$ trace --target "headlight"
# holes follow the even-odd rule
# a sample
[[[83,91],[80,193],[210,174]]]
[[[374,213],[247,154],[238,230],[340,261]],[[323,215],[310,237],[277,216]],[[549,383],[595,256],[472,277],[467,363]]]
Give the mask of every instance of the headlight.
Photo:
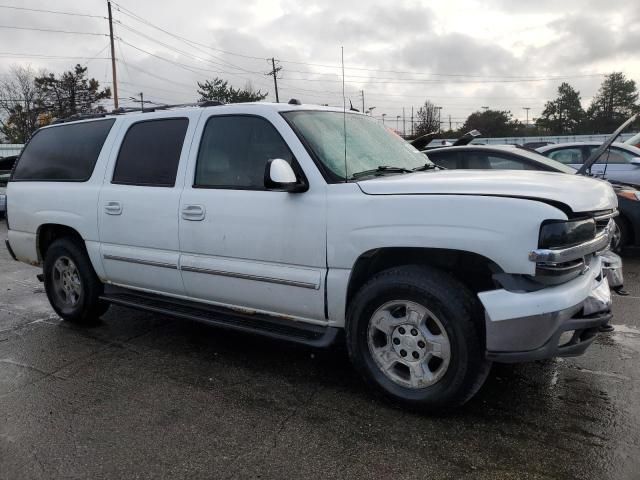
[[[572,246],[594,239],[596,232],[596,225],[593,219],[577,220],[568,221],[560,220],[548,220],[543,223],[540,230],[539,239],[539,248],[559,248]]]
[[[640,191],[636,190],[619,190],[621,191],[617,191],[618,196],[620,196],[629,200],[636,201],[640,201]]]

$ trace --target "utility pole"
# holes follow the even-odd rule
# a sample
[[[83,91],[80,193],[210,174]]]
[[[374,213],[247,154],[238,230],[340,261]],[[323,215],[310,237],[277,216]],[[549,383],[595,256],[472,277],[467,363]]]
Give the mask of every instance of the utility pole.
[[[275,58],[272,57],[271,61],[272,65],[272,72],[266,74],[273,77],[274,81],[275,92],[276,98],[276,103],[279,103],[279,98],[277,80],[277,73],[283,68],[280,66],[276,67],[275,62]]]
[[[528,128],[529,122],[529,111],[531,107],[522,107],[526,112],[526,124],[525,124]]]
[[[453,130],[452,129],[452,125],[451,114],[449,114],[449,131]]]
[[[412,105],[411,112],[411,134],[413,137],[414,133],[414,108]]]
[[[114,41],[111,3],[109,0],[107,1],[108,7],[108,16],[110,39],[111,56],[112,70],[112,85],[113,89],[114,109],[119,109],[117,81],[116,64]]]
[[[406,127],[405,118],[406,120],[405,113],[405,107],[403,107],[402,120],[403,118],[403,137],[406,137]]]
[[[361,90],[362,100],[362,112],[365,113],[365,103],[364,90]]]
[[[437,106],[436,108],[438,111],[438,133],[442,132],[441,131],[441,112],[442,108],[441,106]]]

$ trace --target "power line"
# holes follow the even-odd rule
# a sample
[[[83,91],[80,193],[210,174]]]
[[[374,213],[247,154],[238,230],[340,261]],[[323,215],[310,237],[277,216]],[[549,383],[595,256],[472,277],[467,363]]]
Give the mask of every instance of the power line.
[[[48,29],[32,27],[20,27],[4,25],[0,25],[0,28],[9,29],[19,30],[34,31],[49,32],[53,33],[76,34],[80,35],[101,36],[108,36],[108,34],[97,33],[91,32],[83,32],[62,30],[52,29]]]
[[[57,55],[35,54],[16,53],[4,52],[0,52],[0,57],[15,58],[27,58],[50,59],[56,59],[77,60],[88,59],[92,60],[103,59],[108,59],[111,57],[101,57],[79,56],[61,56]]]
[[[116,21],[119,25],[129,31],[146,39],[156,43],[174,52],[202,62],[208,62],[218,67],[230,67],[235,68],[243,72],[253,74],[262,74],[262,72],[252,71],[247,70],[241,67],[237,67],[227,63],[221,63],[208,59],[196,56],[189,52],[184,51],[146,35],[130,27],[118,20]],[[226,72],[222,71],[219,73],[223,73],[233,75],[238,73]]]
[[[17,10],[34,12],[55,14],[71,16],[88,17],[93,18],[106,19],[106,17],[98,15],[87,14],[71,12],[68,12],[53,10],[40,9],[21,7],[6,5],[0,5],[0,8]]]

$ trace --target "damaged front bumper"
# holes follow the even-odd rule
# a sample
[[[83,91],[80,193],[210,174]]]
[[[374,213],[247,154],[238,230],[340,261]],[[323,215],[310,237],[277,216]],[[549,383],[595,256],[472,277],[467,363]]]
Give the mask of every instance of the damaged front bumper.
[[[573,356],[582,354],[594,340],[600,326],[606,324],[611,318],[611,296],[608,282],[601,257],[595,256],[584,274],[564,284],[532,292],[511,292],[503,289],[483,292],[478,295],[485,309],[487,357],[493,361],[509,363],[530,361],[561,356]]]

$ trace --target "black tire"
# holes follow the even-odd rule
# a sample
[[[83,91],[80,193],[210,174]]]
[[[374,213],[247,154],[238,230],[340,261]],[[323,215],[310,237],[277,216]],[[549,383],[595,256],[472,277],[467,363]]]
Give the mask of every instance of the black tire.
[[[104,290],[104,286],[95,273],[85,249],[75,241],[69,238],[62,238],[53,242],[46,252],[44,264],[44,283],[47,296],[53,308],[61,318],[70,322],[85,324],[95,323],[108,309],[109,305],[99,299]],[[59,275],[54,270],[57,260],[70,259],[73,263],[77,272],[77,279],[80,286],[80,291],[75,304],[65,303],[56,282]]]
[[[449,274],[430,267],[409,265],[383,271],[375,275],[355,296],[349,307],[347,316],[346,339],[349,356],[354,366],[368,384],[390,401],[419,411],[434,411],[445,410],[464,404],[481,388],[490,370],[491,364],[485,357],[485,346],[482,308],[475,296],[463,285]],[[383,305],[402,299],[422,305],[436,316],[444,328],[449,340],[451,353],[448,366],[442,377],[435,384],[422,388],[408,388],[399,384],[383,373],[372,356],[368,343],[368,330],[372,315]]]
[[[623,217],[619,215],[620,216],[615,217],[614,220],[618,229],[618,234],[612,242],[611,249],[616,253],[620,253],[625,246],[629,244],[630,234],[630,228],[627,220]]]

